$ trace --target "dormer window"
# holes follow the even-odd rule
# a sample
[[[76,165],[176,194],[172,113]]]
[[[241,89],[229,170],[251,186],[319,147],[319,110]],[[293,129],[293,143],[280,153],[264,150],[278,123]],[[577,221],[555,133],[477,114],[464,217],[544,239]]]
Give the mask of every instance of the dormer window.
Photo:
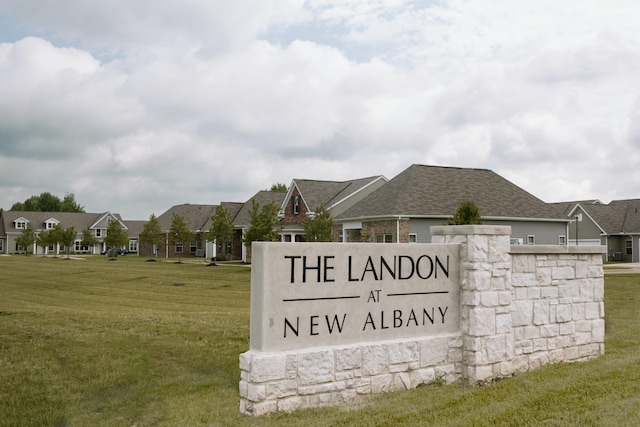
[[[16,229],[21,229],[23,230],[28,228],[28,220],[27,220],[24,218],[19,218],[14,221],[14,225]]]
[[[300,213],[300,197],[299,195],[295,195],[293,199],[293,214],[297,214],[296,215]]]
[[[45,221],[45,228],[46,230],[50,230],[54,229],[57,224],[59,224],[59,221],[53,218],[51,218]]]

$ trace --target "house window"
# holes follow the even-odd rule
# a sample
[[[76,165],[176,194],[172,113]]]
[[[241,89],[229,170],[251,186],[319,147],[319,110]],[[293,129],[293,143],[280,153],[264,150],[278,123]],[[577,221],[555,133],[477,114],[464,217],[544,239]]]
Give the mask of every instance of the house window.
[[[176,244],[175,251],[177,253],[183,253],[183,246],[180,242],[179,244]]]
[[[632,240],[627,240],[625,243],[626,254],[628,255],[632,255],[633,253],[633,249]]]
[[[376,242],[379,243],[392,243],[392,235],[390,234],[377,234],[376,237]]]
[[[527,244],[531,245],[535,244],[535,236],[533,235],[528,235],[527,238]]]
[[[196,242],[197,241],[194,240],[190,241],[190,251],[191,253],[195,253],[197,247]]]
[[[84,245],[81,244],[81,241],[75,241],[75,252],[88,251],[88,246]]]
[[[95,229],[95,236],[98,238],[103,237],[103,229]]]
[[[27,222],[23,220],[19,221],[16,221],[15,224],[15,228],[18,229],[26,229],[27,227]]]
[[[4,251],[4,240],[0,239],[0,253],[3,253]]]
[[[138,240],[130,240],[129,243],[129,252],[138,252]]]
[[[414,233],[410,233],[409,236],[409,243],[417,243],[417,234]]]
[[[559,235],[558,238],[558,244],[561,245],[566,245],[566,236],[564,235]]]
[[[300,212],[300,197],[299,195],[295,195],[293,199],[293,214],[299,214]]]

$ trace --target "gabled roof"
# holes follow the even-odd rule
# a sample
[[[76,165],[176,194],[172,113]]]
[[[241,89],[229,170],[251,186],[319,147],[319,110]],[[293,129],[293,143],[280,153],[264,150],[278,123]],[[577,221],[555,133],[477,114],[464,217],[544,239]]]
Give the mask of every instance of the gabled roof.
[[[294,179],[283,202],[284,204],[288,200],[294,187],[297,187],[309,212],[313,212],[321,205],[329,209],[340,202],[375,182],[382,179],[387,180],[382,175],[363,178],[345,181],[332,181],[301,179]]]
[[[144,225],[149,221],[145,220],[125,220],[123,222],[127,229],[127,234],[131,237],[135,236],[138,237],[142,232],[144,228]]]
[[[605,205],[598,201],[568,202],[563,202],[555,205],[565,205],[569,206],[565,211],[569,218],[573,217],[578,209],[581,209],[600,229],[603,233],[608,235],[625,234],[640,234],[640,199],[629,199],[625,200],[615,200]]]
[[[588,204],[584,205],[578,202],[567,214],[570,218],[574,217],[578,208],[584,211],[601,231],[606,234],[619,234],[623,227],[627,209],[627,207],[622,205],[617,206],[609,205]]]
[[[625,200],[617,200],[611,201],[609,205],[613,207],[620,207],[624,206],[626,209],[624,217],[624,221],[620,230],[620,232],[625,233],[640,233],[640,199],[627,199]]]
[[[5,211],[1,214],[5,232],[15,232],[14,221],[22,216],[29,221],[29,226],[35,230],[45,229],[44,222],[53,219],[59,221],[60,227],[65,228],[73,227],[77,232],[81,232],[86,229],[90,228],[97,220],[107,214],[104,213],[86,213],[64,212],[42,212],[20,211]],[[116,214],[115,216],[120,217]]]
[[[159,216],[158,219],[160,226],[163,231],[167,231],[170,229],[173,216],[175,214],[183,217],[188,228],[192,231],[205,231],[205,225],[214,213],[216,205],[186,204],[178,205],[172,207]]]
[[[111,218],[115,218],[121,225],[126,231],[127,227],[122,219],[119,214],[114,214],[107,212],[100,216],[93,222],[89,228],[93,229],[94,228],[98,228],[102,225],[103,227],[107,226]]]
[[[262,206],[273,202],[276,206],[280,206],[284,198],[287,193],[283,192],[271,191],[264,190],[257,192],[254,196],[244,203],[232,220],[234,226],[240,228],[249,226],[251,222],[251,218],[249,213],[252,207],[252,201],[254,200]]]
[[[407,216],[424,216],[451,217],[465,200],[471,200],[477,205],[483,218],[509,218],[552,219],[568,221],[560,209],[544,202],[492,171],[483,169],[430,166],[414,164],[405,170],[360,202],[339,216],[338,219],[352,219],[372,217]]]
[[[237,215],[238,211],[243,207],[243,203],[237,202],[221,202],[219,205],[214,206],[212,210],[212,214],[204,225],[202,230],[207,230],[211,227],[212,221],[212,216],[215,215],[218,206],[221,206],[226,208],[233,223],[233,218]]]
[[[570,212],[574,209],[576,205],[580,204],[581,206],[596,205],[604,205],[600,200],[594,199],[589,200],[571,201],[557,202],[550,204],[556,206],[564,211],[566,215],[570,215]]]

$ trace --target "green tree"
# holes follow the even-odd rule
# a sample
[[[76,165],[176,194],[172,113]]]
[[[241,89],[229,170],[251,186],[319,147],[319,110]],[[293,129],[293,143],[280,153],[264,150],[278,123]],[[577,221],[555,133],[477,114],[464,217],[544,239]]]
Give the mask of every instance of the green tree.
[[[53,212],[75,212],[84,213],[84,207],[75,202],[75,197],[73,193],[67,193],[63,200],[49,192],[44,192],[37,196],[32,196],[23,202],[14,203],[10,210],[13,211],[30,211]]]
[[[46,253],[47,247],[53,244],[50,234],[50,232],[46,230],[45,230],[38,233],[36,241],[37,246],[39,246],[43,248],[43,257]]]
[[[99,241],[91,230],[87,228],[87,229],[83,230],[82,234],[81,243],[82,246],[90,248],[94,248],[99,242]]]
[[[178,215],[174,213],[172,217],[172,220],[169,231],[169,243],[175,245],[175,250],[178,255],[179,263],[181,259],[182,249],[179,252],[178,247],[183,247],[185,242],[189,242],[194,238],[193,232],[189,229],[183,216]]]
[[[80,205],[75,201],[75,197],[73,193],[66,193],[61,203],[61,212],[70,212],[83,213],[85,212],[84,207]]]
[[[333,229],[334,221],[330,212],[322,205],[316,209],[315,215],[311,218],[305,218],[302,223],[306,234],[305,239],[309,242],[331,242],[333,239]]]
[[[277,216],[279,209],[275,203],[271,202],[262,206],[254,199],[252,202],[252,207],[249,213],[251,220],[250,226],[243,236],[243,244],[248,247],[255,241],[279,241],[280,239],[275,227],[277,223]]]
[[[207,234],[207,239],[214,242],[217,247],[221,247],[231,242],[233,234],[233,226],[231,216],[226,207],[219,205],[211,219],[213,220]]]
[[[153,248],[153,253],[156,258],[158,254],[158,246],[161,242],[162,230],[159,221],[155,215],[156,214],[151,214],[148,222],[144,225],[143,230],[140,235],[140,240],[147,243],[151,244]]]
[[[104,242],[108,249],[120,248],[124,246],[129,242],[129,238],[126,232],[119,221],[113,220],[109,222],[106,232],[106,235],[104,239]]]
[[[287,192],[287,188],[286,184],[282,183],[277,183],[272,185],[269,191],[282,192]]]
[[[62,238],[62,234],[64,231],[60,225],[59,224],[55,224],[53,228],[49,232],[49,244],[54,246],[57,255],[58,246],[61,242],[63,237]]]
[[[25,253],[27,256],[30,252],[30,249],[36,241],[36,236],[34,231],[32,228],[26,227],[22,232],[16,239],[16,243],[21,247],[25,247]]]
[[[448,225],[481,224],[481,217],[479,208],[473,201],[469,200],[464,200],[454,215],[453,218],[448,220]]]
[[[38,198],[38,210],[44,212],[60,212],[62,208],[62,201],[58,197],[54,195],[49,192],[42,192]]]
[[[70,248],[74,245],[76,236],[76,232],[73,226],[63,230],[62,230],[60,234],[60,241],[63,246],[64,244],[66,254],[68,260],[70,256]]]

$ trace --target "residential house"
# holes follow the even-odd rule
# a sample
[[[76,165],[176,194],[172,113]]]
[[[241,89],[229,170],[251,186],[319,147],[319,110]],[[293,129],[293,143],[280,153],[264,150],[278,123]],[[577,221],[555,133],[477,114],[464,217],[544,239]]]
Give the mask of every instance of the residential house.
[[[365,178],[343,181],[327,181],[303,179],[293,179],[281,204],[279,213],[280,225],[280,233],[284,242],[303,242],[305,233],[303,223],[306,218],[313,218],[317,209],[322,206],[328,210],[332,216],[336,217],[388,182],[384,176],[375,176]]]
[[[342,228],[341,242],[416,242],[427,243],[431,242],[430,227],[434,225],[445,225],[465,200],[473,201],[479,208],[483,225],[509,225],[512,229],[511,236],[512,244],[566,244],[569,220],[558,207],[544,202],[492,171],[484,169],[431,166],[414,164],[334,219]]]
[[[166,258],[183,257],[188,258],[205,257],[206,236],[205,234],[208,230],[207,224],[215,211],[216,205],[187,204],[173,206],[158,217],[158,221],[161,229],[161,243],[156,247],[157,253],[154,254],[154,248],[150,243],[141,241],[139,244],[139,256],[146,257],[157,257]],[[177,244],[170,243],[169,238],[169,232],[174,215],[183,217],[188,229],[194,234],[194,238],[190,241]]]
[[[264,190],[257,193],[241,206],[232,220],[234,227],[234,231],[232,245],[232,259],[250,263],[251,261],[251,254],[250,247],[246,247],[243,243],[243,238],[244,234],[249,228],[251,224],[251,217],[250,213],[254,201],[261,206],[272,203],[280,207],[287,193],[276,191],[268,191]]]
[[[229,260],[235,259],[237,260],[242,259],[242,242],[236,238],[232,237],[232,241],[224,244],[211,241],[207,241],[206,245],[205,256],[207,258]],[[213,209],[213,217],[219,205],[223,207],[228,211],[233,223],[233,219],[237,214],[244,204],[237,202],[222,202]],[[209,230],[212,224],[212,217],[210,217],[208,221],[204,224],[204,230]]]
[[[127,222],[123,221],[120,215],[108,212],[102,213],[41,212],[19,211],[3,211],[0,223],[0,253],[7,254],[25,253],[27,248],[17,246],[16,240],[26,228],[32,228],[37,235],[43,231],[51,230],[57,225],[63,229],[74,228],[76,235],[74,246],[70,249],[70,253],[83,254],[99,254],[107,249],[104,240],[108,226],[111,221],[118,221],[129,236],[130,240],[127,248],[134,253],[137,246],[136,222],[130,221],[128,227]],[[29,253],[42,254],[58,254],[66,252],[66,248],[57,245],[43,248],[34,244],[34,248],[29,248]],[[85,247],[81,243],[84,230],[89,230],[97,240],[97,244],[91,247]]]
[[[569,228],[569,244],[578,245],[603,245],[607,247],[607,254],[605,260],[611,261],[640,262],[640,199],[612,200],[608,205],[596,200],[592,200],[556,203],[556,205],[562,208],[571,222]]]

